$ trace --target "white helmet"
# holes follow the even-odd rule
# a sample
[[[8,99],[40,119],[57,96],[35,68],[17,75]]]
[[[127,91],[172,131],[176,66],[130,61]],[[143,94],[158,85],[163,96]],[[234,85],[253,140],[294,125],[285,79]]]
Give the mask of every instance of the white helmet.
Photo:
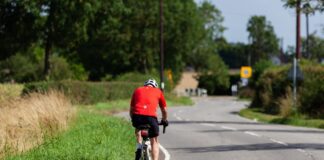
[[[157,82],[153,79],[148,79],[148,80],[144,82],[144,86],[150,85],[154,87],[154,88],[158,88],[158,86]]]

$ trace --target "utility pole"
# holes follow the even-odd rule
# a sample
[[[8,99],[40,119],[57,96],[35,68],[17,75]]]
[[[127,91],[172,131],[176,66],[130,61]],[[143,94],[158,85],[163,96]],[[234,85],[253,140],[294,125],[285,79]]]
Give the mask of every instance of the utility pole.
[[[296,109],[297,99],[297,66],[298,60],[300,57],[301,40],[300,33],[300,10],[301,12],[300,4],[301,4],[300,0],[297,0],[296,7],[296,54],[293,63],[293,99],[294,109]]]
[[[296,59],[302,58],[301,57],[300,53],[301,54],[300,50],[301,48],[301,44],[300,29],[300,13],[301,9],[300,4],[301,4],[300,0],[297,0],[296,7]]]
[[[164,90],[164,51],[163,34],[163,29],[164,31],[163,24],[163,0],[160,0],[160,87],[163,92]]]
[[[307,12],[305,13],[306,19],[306,52],[307,58],[310,58],[309,47],[309,13]]]

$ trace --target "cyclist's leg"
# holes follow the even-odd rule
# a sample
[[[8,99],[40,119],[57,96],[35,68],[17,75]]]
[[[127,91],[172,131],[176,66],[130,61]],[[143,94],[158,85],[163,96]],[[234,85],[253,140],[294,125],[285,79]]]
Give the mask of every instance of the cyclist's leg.
[[[158,160],[159,154],[159,145],[157,137],[154,137],[150,138],[150,139],[152,151],[152,156],[153,160]]]
[[[135,133],[136,139],[137,144],[141,144],[143,139],[142,138],[141,133],[139,129],[135,129]]]
[[[159,127],[158,123],[157,118],[153,117],[150,117],[149,120],[151,127],[149,131],[150,133],[150,139],[152,152],[152,156],[153,160],[158,160],[159,154],[159,145],[158,141],[159,131]]]

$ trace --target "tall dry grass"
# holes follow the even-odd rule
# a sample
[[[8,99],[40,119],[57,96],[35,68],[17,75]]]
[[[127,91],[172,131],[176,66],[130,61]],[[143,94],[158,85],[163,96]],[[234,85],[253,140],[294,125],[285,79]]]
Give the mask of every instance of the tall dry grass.
[[[1,108],[1,105],[5,105],[3,104],[9,100],[15,99],[19,98],[22,92],[24,86],[21,84],[0,84],[0,106]]]
[[[0,104],[3,107],[0,107],[0,156],[3,156],[7,154],[17,153],[26,151],[42,143],[45,136],[50,136],[63,130],[67,128],[68,122],[72,119],[75,114],[75,110],[72,106],[69,100],[61,93],[55,91],[51,91],[51,92],[44,94],[35,93],[19,99],[11,100],[10,103],[6,103]]]

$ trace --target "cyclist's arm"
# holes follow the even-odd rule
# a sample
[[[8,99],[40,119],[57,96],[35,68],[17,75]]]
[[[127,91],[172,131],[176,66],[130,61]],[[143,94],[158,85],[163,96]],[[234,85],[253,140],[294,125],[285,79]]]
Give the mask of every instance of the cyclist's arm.
[[[167,114],[166,107],[167,109],[166,105],[167,107],[166,102],[166,101],[162,92],[161,91],[161,95],[159,101],[159,105],[161,110],[162,116],[162,120],[167,120]]]
[[[134,97],[135,94],[135,90],[132,96],[132,98],[130,104],[129,112],[129,116],[132,117],[133,113],[132,109],[133,109],[134,104],[135,106],[135,95]]]
[[[163,120],[167,120],[167,114],[166,107],[161,107],[162,119]]]

